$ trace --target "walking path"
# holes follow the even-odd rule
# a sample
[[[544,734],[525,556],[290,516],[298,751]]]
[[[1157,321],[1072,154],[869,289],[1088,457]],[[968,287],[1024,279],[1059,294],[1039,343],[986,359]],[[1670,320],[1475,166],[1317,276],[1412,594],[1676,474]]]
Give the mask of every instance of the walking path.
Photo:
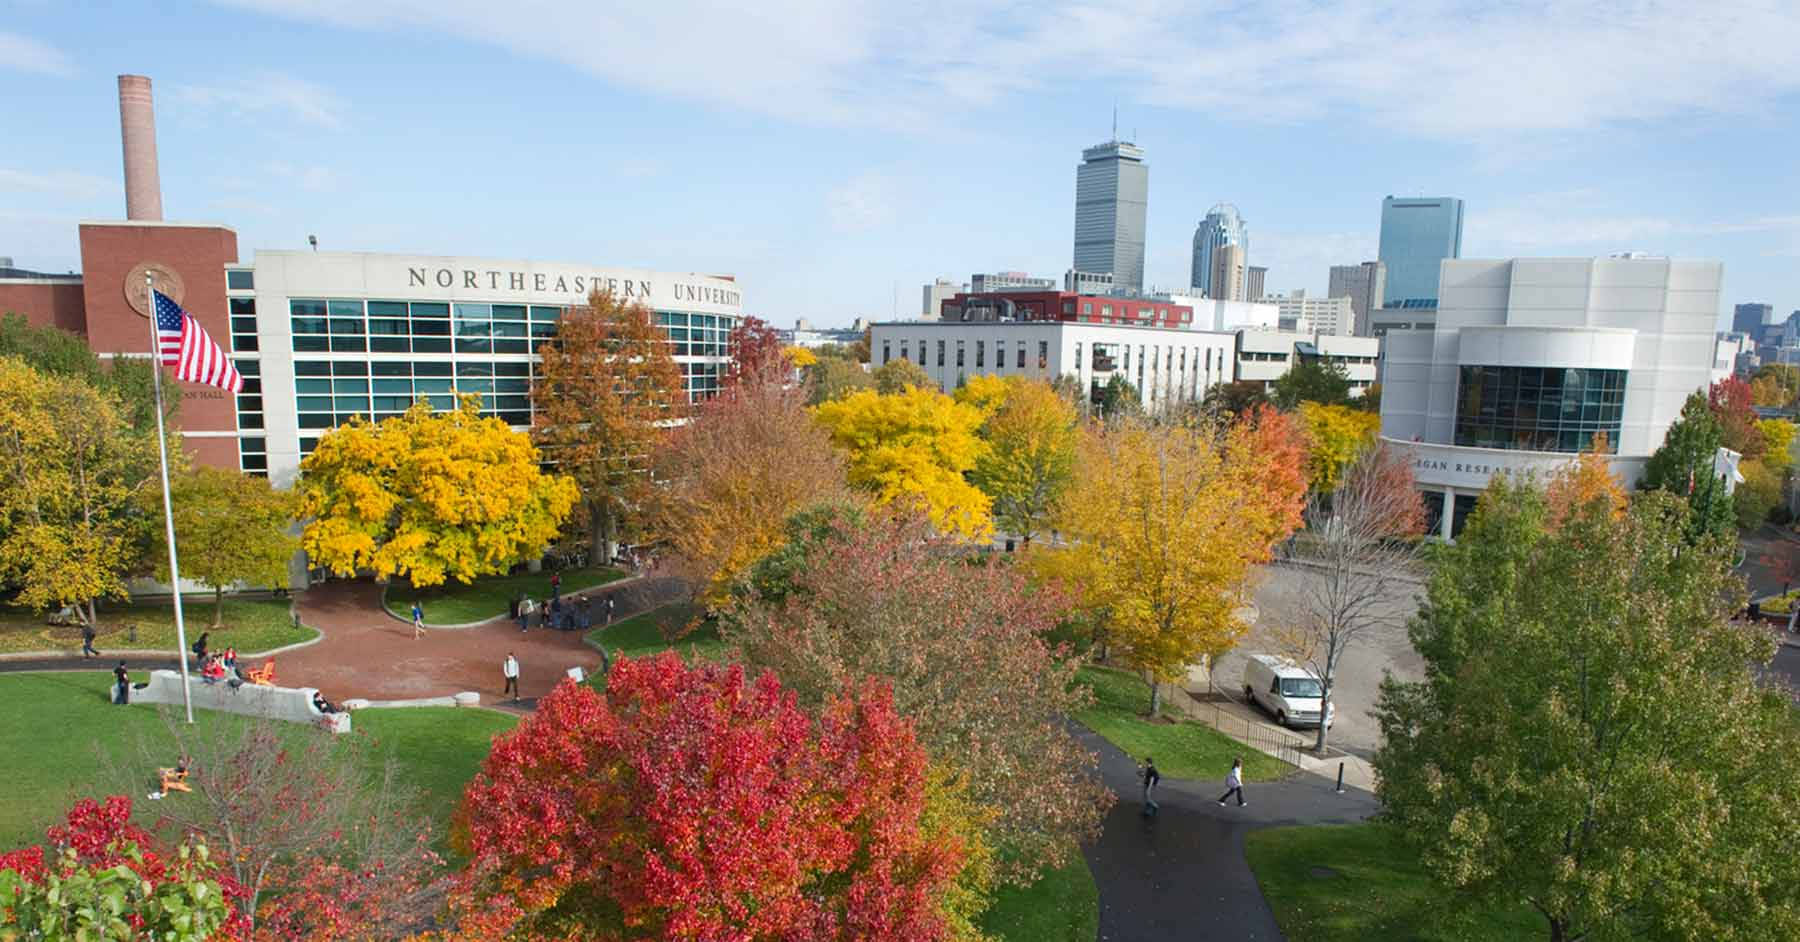
[[[1096,734],[1078,726],[1076,736],[1099,755],[1101,777],[1119,798],[1105,821],[1101,837],[1084,851],[1100,890],[1100,939],[1104,942],[1203,942],[1265,942],[1284,939],[1243,854],[1244,836],[1255,828],[1279,825],[1350,823],[1366,818],[1378,809],[1372,794],[1355,788],[1337,795],[1332,780],[1303,771],[1278,782],[1246,785],[1247,808],[1216,805],[1223,782],[1164,779],[1158,790],[1159,813],[1144,817],[1136,761]]]

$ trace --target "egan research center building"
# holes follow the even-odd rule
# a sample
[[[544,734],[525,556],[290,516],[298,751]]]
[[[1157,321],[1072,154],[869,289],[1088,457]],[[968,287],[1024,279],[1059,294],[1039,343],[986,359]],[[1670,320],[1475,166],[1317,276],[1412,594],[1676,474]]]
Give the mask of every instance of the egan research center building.
[[[691,399],[714,395],[728,363],[728,334],[743,318],[740,285],[730,276],[527,260],[295,250],[257,250],[249,263],[240,262],[236,231],[223,225],[163,222],[148,78],[120,76],[128,219],[80,223],[81,273],[56,274],[19,269],[0,258],[0,310],[77,333],[102,357],[148,355],[150,340],[145,271],[228,351],[246,380],[242,394],[178,383],[183,447],[197,463],[266,475],[279,486],[290,486],[321,434],[357,415],[378,420],[404,412],[417,398],[450,409],[459,394],[479,394],[483,411],[521,429],[532,422],[531,390],[539,343],[552,336],[562,312],[598,289],[646,306],[663,328]]]
[[[1566,465],[1598,435],[1606,435],[1612,472],[1628,486],[1635,485],[1690,393],[1706,390],[1712,380],[1723,266],[1716,262],[1677,260],[1633,254],[1601,258],[1446,259],[1442,263],[1436,324],[1422,329],[1389,331],[1385,337],[1381,436],[1410,455],[1433,533],[1453,539],[1493,475],[1535,475],[1540,479]]]

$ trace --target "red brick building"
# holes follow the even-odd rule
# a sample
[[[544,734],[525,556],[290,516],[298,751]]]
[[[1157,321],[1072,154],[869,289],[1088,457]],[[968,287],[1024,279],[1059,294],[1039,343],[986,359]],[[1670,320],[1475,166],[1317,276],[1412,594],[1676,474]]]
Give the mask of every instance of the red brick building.
[[[1152,299],[1088,294],[1066,291],[1019,290],[978,293],[959,293],[944,302],[939,316],[945,322],[1018,321],[1059,321],[1101,324],[1186,328],[1193,327],[1193,310],[1191,306]]]

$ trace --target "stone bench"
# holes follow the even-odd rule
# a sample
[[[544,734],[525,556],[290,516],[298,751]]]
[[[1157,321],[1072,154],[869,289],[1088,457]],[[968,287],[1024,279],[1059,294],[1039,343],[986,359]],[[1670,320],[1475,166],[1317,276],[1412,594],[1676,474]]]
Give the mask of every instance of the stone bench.
[[[189,675],[189,688],[194,708],[264,717],[284,721],[324,727],[335,733],[348,733],[351,728],[351,716],[346,712],[323,714],[314,707],[311,700],[317,688],[291,688],[245,683],[234,689],[225,681],[207,685],[196,675]],[[133,687],[130,702],[181,705],[183,700],[180,675],[175,670],[152,670],[147,684]],[[108,685],[109,698],[115,686]]]

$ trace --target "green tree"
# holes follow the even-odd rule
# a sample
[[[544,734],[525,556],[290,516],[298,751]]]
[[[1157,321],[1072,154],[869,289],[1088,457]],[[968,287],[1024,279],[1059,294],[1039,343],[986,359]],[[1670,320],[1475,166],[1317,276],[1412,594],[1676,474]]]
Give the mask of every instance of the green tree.
[[[1365,388],[1361,396],[1355,397],[1350,401],[1356,408],[1379,415],[1381,408],[1382,384],[1375,381]]]
[[[1292,410],[1302,402],[1313,402],[1325,405],[1338,405],[1349,403],[1349,380],[1346,368],[1342,364],[1313,357],[1301,357],[1272,385],[1271,396],[1276,405],[1284,410]]]
[[[850,356],[828,354],[829,347],[822,347],[815,351],[818,355],[817,362],[806,370],[810,385],[808,404],[815,406],[840,400],[858,391],[873,389],[875,385],[875,378]],[[922,387],[936,392],[936,384],[929,382]]]
[[[239,583],[280,587],[287,586],[287,568],[300,542],[287,531],[294,519],[294,492],[273,490],[268,480],[232,470],[201,467],[171,478],[171,497],[182,577],[213,587],[215,594],[214,629],[222,625],[224,588]],[[168,580],[166,540],[154,543],[159,578]],[[160,495],[152,495],[155,512],[160,513]]]
[[[19,314],[0,315],[0,356],[12,356],[47,374],[78,378],[117,398],[133,428],[141,433],[154,428],[154,393],[150,361],[135,357],[115,357],[103,363],[81,335],[50,326],[33,327]],[[164,406],[165,418],[171,425],[179,403],[179,396],[170,396]],[[165,389],[172,380],[165,371],[164,377]]]
[[[1722,442],[1722,431],[1710,407],[1707,394],[1696,391],[1684,402],[1679,418],[1668,428],[1664,442],[1648,459],[1640,486],[1645,489],[1665,490],[1684,497],[1693,512],[1688,517],[1691,535],[1696,539],[1709,534],[1723,536],[1731,534],[1735,521],[1732,496],[1714,470],[1717,451]]]
[[[1800,934],[1800,863],[1785,844],[1800,828],[1800,741],[1787,695],[1758,681],[1753,669],[1774,653],[1771,638],[1728,621],[1744,595],[1724,539],[1688,543],[1686,504],[1670,493],[1643,494],[1621,519],[1612,501],[1598,494],[1552,528],[1546,499],[1533,483],[1494,480],[1458,542],[1435,553],[1425,601],[1409,632],[1427,667],[1424,681],[1386,682],[1376,710],[1385,738],[1374,759],[1380,800],[1438,880],[1474,901],[1524,901],[1544,916],[1549,939],[1778,939]]]
[[[143,561],[156,522],[141,498],[159,488],[156,438],[135,431],[115,397],[78,375],[45,374],[12,357],[0,357],[0,580],[17,588],[17,602],[31,607],[76,606],[86,624],[94,624],[94,600],[126,595],[125,577]],[[177,444],[170,444],[171,460],[179,464],[183,455]]]
[[[300,542],[315,564],[346,576],[369,568],[381,579],[403,574],[417,586],[439,585],[449,577],[467,583],[479,575],[501,573],[519,561],[534,557],[553,541],[579,496],[570,478],[541,472],[542,458],[529,439],[497,418],[479,416],[479,398],[470,394],[455,410],[438,413],[422,400],[402,415],[373,425],[359,416],[322,436],[314,452],[305,459],[298,487],[299,516],[307,520]]]
[[[1127,418],[1142,416],[1144,412],[1140,391],[1120,373],[1114,373],[1100,391],[1100,398],[1097,404],[1098,411],[1104,419]]]
[[[1737,525],[1743,529],[1754,529],[1766,521],[1781,499],[1781,476],[1764,462],[1746,458],[1740,463],[1739,471],[1745,480],[1736,486],[1732,501]]]
[[[874,370],[873,377],[875,388],[884,395],[901,392],[908,386],[927,388],[934,388],[937,384],[924,369],[907,358],[893,360]]]
[[[1269,403],[1270,399],[1261,381],[1236,381],[1216,384],[1208,390],[1203,400],[1203,410],[1230,419],[1248,413],[1260,405]]]
[[[1078,418],[1074,408],[1042,381],[1009,382],[1004,398],[982,428],[988,449],[977,461],[972,474],[973,483],[993,499],[993,516],[1004,532],[1017,535],[1027,544],[1044,528],[1073,477]]]

